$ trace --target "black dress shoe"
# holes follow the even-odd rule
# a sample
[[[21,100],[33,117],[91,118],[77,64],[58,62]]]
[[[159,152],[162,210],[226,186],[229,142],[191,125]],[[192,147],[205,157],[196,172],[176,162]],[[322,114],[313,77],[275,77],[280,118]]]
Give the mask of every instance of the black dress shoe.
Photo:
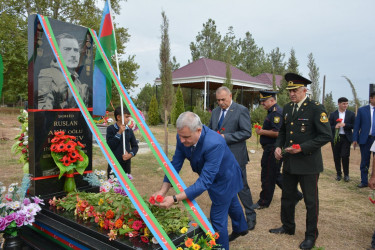
[[[336,179],[334,180],[338,181],[341,181],[342,177],[341,175],[337,175]]]
[[[344,180],[345,182],[349,182],[350,180],[349,176],[344,176]]]
[[[299,245],[300,249],[312,249],[314,247],[315,243],[315,241],[309,239],[305,239],[300,245],[300,247]]]
[[[360,188],[364,188],[369,186],[362,183],[360,183],[360,185],[359,183],[357,187]]]
[[[247,223],[248,227],[248,231],[249,229],[250,231],[254,229],[256,224],[256,220],[248,220]]]
[[[229,235],[229,241],[232,241],[241,236],[243,236],[247,234],[248,234],[248,230],[241,232],[238,233],[233,231],[231,235]]]
[[[260,210],[261,209],[267,208],[270,206],[261,205],[258,203],[256,203],[251,206],[252,209],[256,209]]]
[[[293,231],[289,231],[285,229],[284,228],[283,226],[278,228],[272,229],[270,229],[269,232],[275,234],[284,234],[293,235],[296,233]]]

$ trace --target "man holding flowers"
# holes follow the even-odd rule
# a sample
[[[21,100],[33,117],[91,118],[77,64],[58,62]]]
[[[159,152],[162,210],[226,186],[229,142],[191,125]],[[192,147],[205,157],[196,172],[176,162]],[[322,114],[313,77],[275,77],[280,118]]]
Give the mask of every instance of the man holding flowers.
[[[165,197],[160,204],[156,204],[160,207],[169,209],[173,204],[186,199],[193,200],[207,190],[212,202],[210,213],[211,222],[214,230],[218,232],[220,236],[217,242],[224,249],[229,249],[229,240],[227,228],[228,222],[228,215],[231,217],[233,231],[231,235],[236,237],[248,234],[248,228],[243,211],[236,194],[243,188],[242,175],[240,167],[222,136],[202,124],[199,117],[195,113],[189,112],[183,112],[176,121],[177,133],[177,143],[175,153],[171,162],[176,171],[180,172],[185,159],[189,159],[192,170],[199,175],[195,183],[188,187],[183,192],[170,196],[165,196],[172,185],[165,176],[161,189],[152,196],[157,199],[158,195]]]
[[[223,86],[216,89],[216,99],[218,106],[212,112],[211,118],[208,127],[213,130],[219,132],[224,139],[239,164],[241,168],[244,187],[238,194],[241,202],[245,210],[249,230],[255,229],[256,219],[256,213],[252,206],[253,204],[251,192],[247,179],[246,166],[249,161],[249,158],[246,144],[246,140],[250,138],[252,134],[252,130],[249,110],[245,107],[237,103],[233,102],[231,91],[227,87]],[[234,240],[236,238],[232,236],[230,240]]]
[[[283,122],[277,139],[275,145],[275,158],[280,161],[283,157],[283,185],[281,203],[281,217],[282,225],[281,227],[269,230],[269,233],[294,235],[296,226],[295,223],[295,209],[297,198],[297,185],[300,184],[302,190],[307,211],[305,239],[299,246],[302,249],[310,249],[314,247],[318,234],[317,226],[319,209],[318,186],[319,173],[323,171],[323,163],[321,151],[321,147],[331,140],[332,137],[327,115],[324,106],[315,101],[310,100],[306,94],[307,90],[307,86],[311,81],[297,74],[292,73],[288,73],[284,76],[287,83],[286,89],[289,90],[289,95],[291,102],[285,105],[283,109]]]
[[[355,119],[355,115],[353,111],[347,110],[348,106],[348,100],[345,96],[338,99],[338,109],[330,114],[329,121],[331,127],[332,133],[334,136],[333,140],[331,143],[333,154],[334,161],[337,175],[335,180],[339,181],[342,179],[341,164],[343,169],[344,175],[344,181],[347,182],[350,180],[349,175],[349,169],[350,147],[353,140],[353,134],[352,130],[354,125]]]
[[[255,129],[256,134],[260,136],[260,144],[262,145],[263,151],[261,162],[261,190],[258,202],[252,206],[255,209],[261,209],[269,207],[272,200],[276,183],[282,190],[282,176],[280,172],[281,164],[282,161],[277,161],[274,155],[276,139],[279,133],[280,127],[283,122],[282,115],[282,108],[276,103],[276,97],[277,91],[260,91],[260,104],[268,111],[262,127],[258,125]],[[298,191],[298,200],[302,199],[302,194]]]

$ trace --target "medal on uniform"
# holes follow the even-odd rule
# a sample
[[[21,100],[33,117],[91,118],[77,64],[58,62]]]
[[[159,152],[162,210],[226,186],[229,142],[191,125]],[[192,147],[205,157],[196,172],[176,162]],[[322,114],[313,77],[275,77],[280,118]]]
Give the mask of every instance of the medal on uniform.
[[[304,133],[306,130],[306,126],[302,124],[301,128],[301,132]]]

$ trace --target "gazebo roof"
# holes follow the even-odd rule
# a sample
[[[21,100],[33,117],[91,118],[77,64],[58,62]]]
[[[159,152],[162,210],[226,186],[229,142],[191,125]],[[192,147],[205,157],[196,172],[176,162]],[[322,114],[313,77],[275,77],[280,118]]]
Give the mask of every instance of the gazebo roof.
[[[210,89],[215,89],[223,84],[226,79],[226,63],[224,62],[206,58],[201,58],[180,68],[172,72],[173,85],[182,85],[183,87],[198,88],[203,88],[203,82],[210,82]],[[264,89],[272,89],[272,74],[267,73],[254,77],[244,72],[233,66],[231,66],[231,78],[234,88],[241,88],[257,90]],[[280,84],[281,76],[276,76],[276,82]],[[161,84],[160,78],[156,78],[155,82],[157,85]],[[269,80],[269,74],[271,78]]]

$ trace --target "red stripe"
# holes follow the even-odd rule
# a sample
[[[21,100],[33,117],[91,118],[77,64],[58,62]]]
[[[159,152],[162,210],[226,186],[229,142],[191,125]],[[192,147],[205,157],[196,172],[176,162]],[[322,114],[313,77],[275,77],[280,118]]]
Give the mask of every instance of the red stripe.
[[[164,158],[159,150],[153,142],[150,135],[145,128],[143,124],[144,123],[140,123],[141,127],[142,127],[144,132],[158,156],[163,162],[163,164],[173,180],[180,192],[183,192],[184,190],[174,174],[166,162],[165,158]],[[187,202],[194,213],[201,222],[207,231],[210,231],[208,226],[195,208],[193,203],[190,200],[186,199]],[[128,97],[125,93],[118,80],[118,78],[115,78],[118,86],[120,87],[122,93],[125,98],[127,103],[129,104],[130,102],[130,101]],[[140,121],[140,118],[137,114],[133,106],[129,105],[130,108],[132,110],[135,117],[138,122]],[[110,67],[112,75],[115,75],[115,73],[111,67]],[[109,64],[108,60],[106,59],[107,63]],[[104,51],[101,52],[104,54]]]
[[[56,235],[44,228],[34,223],[33,222],[33,226],[42,232],[52,237],[56,240],[71,248],[77,250],[79,250],[82,249],[74,245],[70,242]]]
[[[63,111],[80,111],[80,109],[78,108],[72,108],[68,109],[28,109],[28,112],[35,112],[50,111],[58,112]],[[92,106],[91,108],[87,108],[89,112],[90,111],[94,111],[93,110]]]
[[[112,35],[113,31],[113,26],[111,18],[110,13],[107,13],[105,16],[102,29],[102,33],[100,34],[100,38],[107,36],[108,36]]]
[[[135,196],[132,190],[131,190],[124,177],[119,174],[118,175],[119,177],[123,182],[126,188],[129,192],[133,198],[133,199],[138,206],[138,207],[142,209],[142,213],[145,215],[147,215],[147,214],[143,208],[143,207]],[[155,230],[159,237],[168,248],[168,249],[172,249],[171,247],[165,239],[157,227],[154,223],[149,216],[145,216],[145,217],[147,220]],[[117,173],[120,173],[117,166],[116,166],[112,160],[113,159],[110,159],[112,164],[115,169]],[[100,43],[97,39],[97,37],[94,37],[95,41],[96,39],[97,44],[101,44]],[[111,67],[110,68],[113,76],[114,75],[115,75]],[[101,47],[101,52],[102,52],[104,56],[105,54]],[[105,58],[107,62],[108,65],[110,65],[107,59],[108,58]],[[118,79],[116,79],[116,80],[118,84]],[[134,115],[134,109],[132,108]]]
[[[32,177],[31,180],[38,180],[49,179],[54,178],[59,176],[59,174],[55,175],[53,175],[38,177]],[[89,171],[86,171],[82,174],[92,173],[93,171],[91,170],[87,170]],[[76,172],[75,171],[74,175],[78,175],[80,173]],[[64,174],[63,176],[65,176],[69,177],[68,174]]]
[[[155,230],[156,234],[157,233],[164,244],[168,249],[173,249],[162,235],[158,228],[156,226],[151,220],[152,219],[148,216],[144,216],[149,222]],[[144,215],[148,215],[147,214],[143,208],[143,207],[130,189],[130,188],[124,179],[124,177],[119,174],[118,175],[124,182],[124,184],[133,198],[136,203],[138,204],[139,208],[142,208],[142,211]],[[45,20],[44,16],[41,16],[44,26],[47,30],[46,31],[48,39],[50,39],[50,43],[55,54],[56,55],[58,55],[56,48],[51,38],[51,35],[48,27]],[[104,146],[103,148],[107,156],[109,155],[111,159],[110,159],[112,164],[115,168],[118,173],[120,173],[117,167],[114,163],[110,154],[106,150]],[[68,78],[68,84],[72,87],[71,84],[70,80],[66,72],[64,67],[62,67],[63,74],[65,74],[66,78],[67,80]],[[89,125],[92,129],[94,127],[86,113],[84,113],[84,114]],[[77,103],[83,113],[84,109],[83,106],[79,99],[77,99]],[[58,58],[56,58],[60,63],[60,65],[63,65],[59,56],[55,56]],[[72,89],[71,87],[73,93],[72,94],[77,97],[77,94],[73,88]],[[100,138],[95,130],[93,130],[97,138],[101,139]],[[99,139],[99,143],[103,146],[103,142]],[[95,38],[97,42],[97,38],[95,37]],[[103,54],[105,53],[102,50]],[[99,41],[98,44],[100,44]]]

